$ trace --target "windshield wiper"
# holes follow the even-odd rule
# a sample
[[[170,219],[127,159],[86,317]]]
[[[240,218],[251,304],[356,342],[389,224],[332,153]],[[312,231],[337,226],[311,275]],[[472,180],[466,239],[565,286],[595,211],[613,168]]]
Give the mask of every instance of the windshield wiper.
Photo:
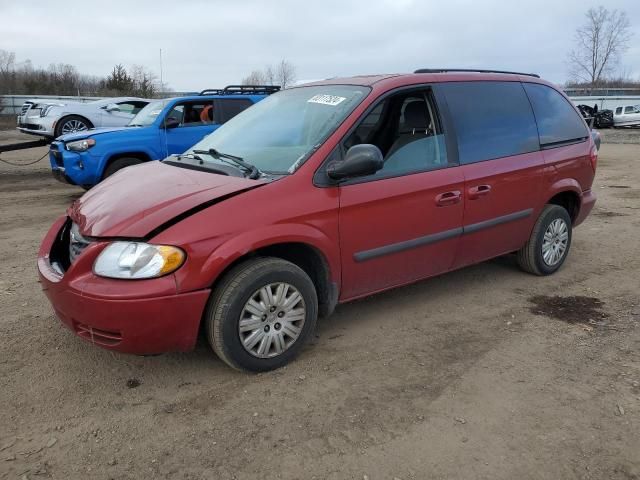
[[[258,179],[261,175],[261,171],[255,166],[247,162],[241,157],[228,154],[219,151],[214,148],[210,148],[207,150],[193,150],[193,154],[206,154],[216,159],[230,160],[234,164],[243,168],[249,172],[248,178],[253,179]]]
[[[196,160],[202,165],[205,161],[199,155],[192,153],[189,153],[185,154],[174,154],[169,156],[174,156],[177,160],[181,160],[185,158]]]

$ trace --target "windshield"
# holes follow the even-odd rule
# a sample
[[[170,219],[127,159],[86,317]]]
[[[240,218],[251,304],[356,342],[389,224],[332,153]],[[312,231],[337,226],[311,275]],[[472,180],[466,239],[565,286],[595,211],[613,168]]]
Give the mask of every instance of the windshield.
[[[162,111],[167,102],[166,100],[162,101],[158,101],[149,103],[145,107],[141,109],[131,121],[128,126],[147,126],[151,125]]]
[[[288,89],[272,95],[239,114],[194,146],[190,151],[214,149],[225,154],[240,157],[246,162],[257,167],[260,171],[279,174],[291,173],[312,154],[369,93],[370,87],[346,85],[326,85]],[[204,161],[220,161],[204,155]]]

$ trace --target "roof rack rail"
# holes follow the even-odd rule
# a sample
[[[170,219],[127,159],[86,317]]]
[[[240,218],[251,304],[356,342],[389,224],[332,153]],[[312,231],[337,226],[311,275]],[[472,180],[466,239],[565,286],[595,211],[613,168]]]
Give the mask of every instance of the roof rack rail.
[[[230,85],[222,89],[206,89],[200,92],[199,95],[234,95],[238,94],[255,95],[265,94],[268,95],[279,91],[282,87],[274,85]]]
[[[488,73],[509,74],[531,76],[531,77],[540,78],[539,74],[508,71],[497,70],[477,69],[467,69],[445,68],[422,68],[414,71],[414,73],[436,73],[459,72],[465,72]]]

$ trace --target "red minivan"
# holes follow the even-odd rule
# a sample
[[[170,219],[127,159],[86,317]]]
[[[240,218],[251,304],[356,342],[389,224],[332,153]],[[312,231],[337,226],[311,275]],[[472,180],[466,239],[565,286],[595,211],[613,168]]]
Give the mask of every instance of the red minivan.
[[[415,73],[335,79],[282,90],[241,113],[183,154],[133,167],[112,176],[79,198],[52,226],[40,248],[38,265],[42,286],[60,319],[80,337],[107,349],[139,354],[192,350],[201,327],[217,355],[232,367],[254,371],[275,369],[292,360],[312,333],[318,317],[330,314],[338,304],[513,252],[523,270],[538,275],[553,274],[565,261],[571,244],[572,228],[584,220],[596,202],[591,188],[595,173],[599,138],[593,138],[581,115],[561,91],[534,75],[496,72],[420,70]]]

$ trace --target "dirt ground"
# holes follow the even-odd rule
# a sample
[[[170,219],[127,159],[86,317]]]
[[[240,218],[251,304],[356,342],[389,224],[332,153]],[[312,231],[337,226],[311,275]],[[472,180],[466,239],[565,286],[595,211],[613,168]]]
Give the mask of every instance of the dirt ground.
[[[172,478],[189,479],[540,479],[639,479],[640,471],[640,136],[637,132],[611,132],[602,147],[595,187],[599,200],[591,216],[575,231],[571,253],[564,267],[552,277],[540,278],[522,273],[508,256],[340,307],[333,316],[320,322],[315,340],[292,365],[278,371],[256,375],[238,373],[223,365],[202,342],[193,353],[143,357],[115,354],[93,347],[76,337],[57,321],[37,282],[35,259],[40,241],[53,220],[83,191],[54,181],[45,160],[27,168],[0,164],[0,241],[4,252],[0,267],[0,406],[0,479],[118,479]],[[23,163],[43,155],[45,149],[1,155],[7,160]],[[0,141],[22,138],[12,133],[0,133]]]

